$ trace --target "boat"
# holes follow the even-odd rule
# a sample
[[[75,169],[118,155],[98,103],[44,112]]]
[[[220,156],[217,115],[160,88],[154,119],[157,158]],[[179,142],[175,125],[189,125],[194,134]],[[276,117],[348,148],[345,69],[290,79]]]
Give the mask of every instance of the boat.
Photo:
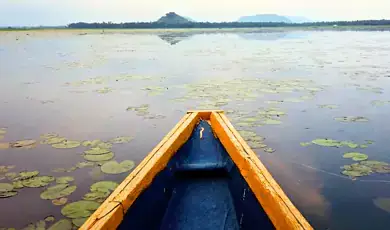
[[[223,111],[214,110],[212,111],[189,111],[179,122],[130,174],[88,219],[80,229],[139,229],[152,230],[156,229],[185,230],[199,229],[225,230],[230,229],[234,230],[271,229],[312,229],[310,224],[293,204],[262,163],[259,158],[251,149],[229,121]]]

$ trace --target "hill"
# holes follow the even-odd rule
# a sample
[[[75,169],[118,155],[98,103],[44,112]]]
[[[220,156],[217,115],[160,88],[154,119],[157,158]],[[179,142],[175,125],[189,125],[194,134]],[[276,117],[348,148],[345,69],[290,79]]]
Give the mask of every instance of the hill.
[[[171,13],[168,13],[164,16],[160,18],[160,19],[156,21],[157,23],[166,24],[186,24],[191,22],[191,21],[173,12],[169,12]]]
[[[292,23],[292,21],[286,17],[275,14],[257,14],[259,15],[247,16],[239,17],[238,22],[277,22]]]
[[[286,17],[291,21],[294,23],[302,23],[313,22],[313,21],[305,17],[299,16],[284,16]]]

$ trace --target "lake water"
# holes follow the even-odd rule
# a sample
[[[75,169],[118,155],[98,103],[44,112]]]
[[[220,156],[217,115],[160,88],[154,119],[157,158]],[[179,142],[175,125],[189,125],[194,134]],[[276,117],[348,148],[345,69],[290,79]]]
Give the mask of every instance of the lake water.
[[[154,33],[82,31],[23,31],[19,32],[0,32],[0,125],[6,132],[0,143],[31,139],[41,141],[40,135],[53,132],[72,140],[107,140],[120,136],[135,137],[130,143],[114,144],[115,161],[132,160],[138,164],[189,109],[218,108],[226,110],[234,125],[241,130],[251,130],[266,138],[263,142],[276,151],[271,153],[256,149],[260,158],[294,203],[316,229],[387,229],[390,225],[389,204],[375,205],[375,199],[390,198],[390,174],[379,173],[353,178],[343,175],[341,167],[356,162],[342,157],[345,152],[360,152],[368,155],[368,160],[390,162],[389,142],[390,86],[390,32],[285,31],[254,33],[200,33],[171,31]],[[8,172],[15,172],[39,170],[41,176],[74,176],[77,189],[68,198],[68,203],[80,200],[94,182],[105,180],[121,182],[128,173],[114,175],[101,173],[99,165],[63,172],[52,172],[57,168],[70,168],[83,160],[82,152],[89,148],[56,149],[44,144],[38,144],[34,149],[0,148],[0,166],[16,165]],[[17,189],[17,196],[0,199],[0,227],[13,227],[19,229],[52,215],[58,220],[63,218],[60,206],[53,205],[51,201],[41,199],[40,194],[46,187]],[[365,148],[327,147],[314,144],[302,147],[301,142],[310,142],[321,137],[364,144],[366,140],[374,141]],[[252,123],[245,123],[261,111],[282,110],[286,115],[274,117],[280,124],[263,123],[256,118]],[[345,116],[364,117],[363,122],[341,122],[333,119]],[[134,111],[141,105],[148,105],[146,113]],[[9,183],[10,179],[0,174],[0,183]]]

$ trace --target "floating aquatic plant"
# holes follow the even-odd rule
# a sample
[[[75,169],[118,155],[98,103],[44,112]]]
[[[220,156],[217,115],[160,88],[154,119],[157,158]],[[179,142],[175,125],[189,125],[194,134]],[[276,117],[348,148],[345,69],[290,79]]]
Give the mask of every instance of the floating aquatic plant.
[[[101,142],[103,143],[99,143],[97,146],[98,148],[107,149],[111,149],[113,145],[111,143]]]
[[[301,142],[300,145],[304,147],[308,146],[312,144],[311,142]]]
[[[265,147],[264,152],[271,153],[275,152],[276,150],[272,148],[266,148]]]
[[[368,159],[368,156],[365,154],[357,152],[348,152],[343,155],[343,158],[352,158],[352,160],[357,161],[362,161]]]
[[[369,120],[370,119],[360,116],[345,116],[343,117],[338,117],[334,118],[334,120],[342,122],[368,122]]]
[[[107,174],[120,174],[131,170],[135,165],[134,161],[126,160],[119,163],[116,161],[111,161],[104,163],[101,167],[102,172],[103,172]]]
[[[52,200],[52,204],[57,206],[61,206],[67,203],[68,199],[69,198],[64,197],[60,197],[62,198],[54,199]]]
[[[62,214],[67,217],[72,219],[89,217],[100,205],[100,203],[94,201],[90,201],[83,200],[71,203],[70,203],[63,207],[61,211]]]
[[[383,106],[389,104],[390,104],[390,101],[385,101],[375,100],[370,103],[374,106]]]
[[[312,143],[320,146],[329,147],[339,147],[346,146],[350,148],[355,148],[359,147],[359,145],[351,141],[339,141],[331,139],[330,139],[324,138],[326,139],[316,139],[312,141]]]
[[[41,193],[40,197],[43,199],[48,200],[52,200],[67,196],[68,196],[74,192],[76,190],[77,186],[73,185],[74,186],[70,186],[69,184],[59,184],[48,188],[44,191]]]
[[[53,148],[64,149],[75,148],[80,146],[82,144],[78,141],[64,140],[66,141],[57,144],[53,144],[52,146]]]
[[[74,178],[69,176],[63,176],[65,177],[60,177],[56,178],[56,183],[59,184],[67,184],[69,182],[74,181]]]
[[[120,136],[122,137],[117,137],[108,141],[111,143],[118,144],[124,143],[127,143],[131,141],[133,138],[129,136]]]
[[[344,171],[342,171],[342,174],[352,177],[359,177],[369,175],[373,173],[373,172],[370,167],[356,163],[355,164],[347,165],[343,166]]]
[[[77,219],[72,219],[72,222],[76,227],[80,227],[85,223],[88,218],[75,218]]]
[[[45,133],[47,134],[42,134],[40,137],[40,138],[45,139],[49,139],[54,138],[60,136],[58,134],[54,133]]]
[[[50,227],[49,226],[48,230],[72,230],[72,222],[70,220],[66,219],[61,219],[63,220],[60,220],[54,224]]]
[[[129,107],[125,110],[130,111],[135,111],[136,113],[136,115],[140,116],[144,116],[148,114],[149,114],[149,105],[147,104],[143,104],[137,107]]]
[[[21,183],[23,182],[19,180],[17,181],[13,181],[12,184],[13,185],[15,189],[20,189],[24,187],[23,183]]]
[[[26,187],[34,188],[41,187],[48,185],[51,182],[55,180],[55,178],[51,176],[38,176],[28,179],[22,181],[22,184]]]
[[[103,141],[97,139],[96,140],[88,141],[86,141],[82,142],[82,145],[86,147],[95,147]]]
[[[387,211],[385,212],[390,213],[390,198],[384,197],[378,197],[373,200],[374,205],[378,208],[384,210],[382,211]]]
[[[92,162],[78,162],[76,165],[77,168],[94,167],[92,166],[96,165]]]
[[[336,109],[340,106],[336,105],[328,104],[324,104],[322,105],[318,105],[319,108],[334,109]]]
[[[13,180],[24,180],[32,178],[38,175],[39,173],[39,171],[23,171],[19,173],[18,177]]]
[[[66,138],[60,137],[52,137],[41,141],[40,143],[42,144],[46,144],[50,145],[62,143],[62,142],[66,141]]]
[[[20,140],[22,141],[18,141],[16,142],[10,143],[10,147],[13,148],[17,148],[30,149],[35,147],[36,145],[36,140]]]
[[[106,87],[96,90],[96,92],[101,94],[105,94],[109,93],[113,91],[113,89],[108,87]]]
[[[99,202],[103,202],[118,185],[118,183],[111,181],[102,181],[95,183],[91,186],[90,191],[90,192],[84,195],[83,199],[86,200],[93,200]]]
[[[14,191],[14,187],[13,184],[7,183],[0,183],[0,198],[6,198],[11,197],[17,195],[17,193],[18,192]]]
[[[278,125],[282,123],[280,120],[272,119],[268,119],[261,121],[261,124],[272,125]]]
[[[6,143],[8,142],[4,143],[0,143],[0,150],[3,149],[8,149],[10,147],[10,143]]]
[[[95,148],[92,148],[83,152],[86,154],[95,155],[99,155],[106,154],[112,151],[109,149],[101,148],[97,147],[93,147]]]
[[[99,162],[111,160],[114,156],[114,153],[112,152],[108,152],[108,153],[96,155],[97,154],[85,154],[84,157],[85,160],[95,162]]]

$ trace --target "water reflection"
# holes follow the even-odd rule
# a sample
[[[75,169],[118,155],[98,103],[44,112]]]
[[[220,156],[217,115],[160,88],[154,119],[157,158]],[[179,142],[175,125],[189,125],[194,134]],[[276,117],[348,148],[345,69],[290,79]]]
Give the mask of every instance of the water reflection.
[[[301,32],[293,32],[283,31],[281,32],[254,32],[242,33],[238,33],[238,36],[246,40],[258,40],[271,41],[276,40],[289,39],[302,38],[307,36],[307,33]]]
[[[169,34],[164,34],[158,35],[159,38],[165,41],[171,45],[175,45],[182,41],[186,40],[193,36],[193,34],[185,33],[167,33]]]

